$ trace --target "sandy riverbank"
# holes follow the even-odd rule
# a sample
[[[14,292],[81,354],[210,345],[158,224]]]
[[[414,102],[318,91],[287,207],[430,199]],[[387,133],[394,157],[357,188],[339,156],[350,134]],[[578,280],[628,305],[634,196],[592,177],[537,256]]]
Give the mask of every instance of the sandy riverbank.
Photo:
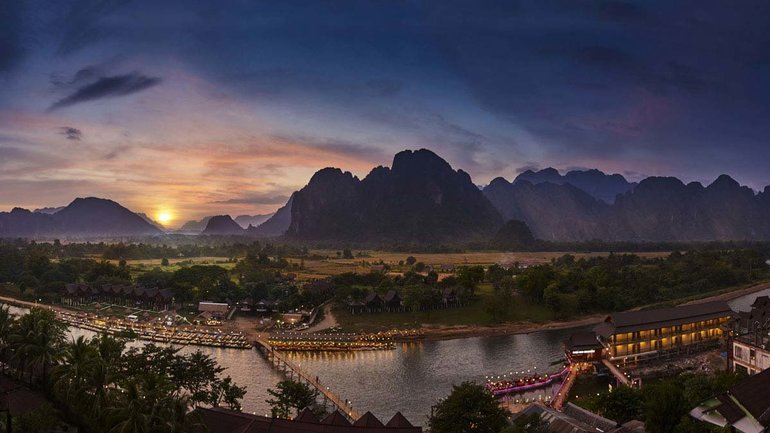
[[[489,326],[475,325],[449,326],[425,325],[420,328],[423,333],[423,340],[442,340],[474,337],[503,335],[524,334],[541,331],[585,327],[597,324],[605,318],[608,314],[594,314],[594,315],[563,321],[554,321],[541,324],[523,322],[509,323]],[[685,302],[681,305],[694,304],[715,301],[728,301],[763,290],[770,289],[770,282],[764,282],[748,287],[726,291],[702,298]],[[631,310],[640,310],[640,306]]]
[[[419,339],[426,340],[444,340],[477,337],[522,334],[551,330],[556,330],[590,326],[598,323],[605,318],[606,314],[602,313],[563,321],[555,321],[544,323],[518,322],[487,326],[481,325],[460,325],[456,326],[424,325],[420,328],[422,335]],[[752,286],[726,291],[702,298],[685,302],[684,305],[720,300],[728,301],[763,290],[770,289],[770,282],[763,282]],[[268,332],[256,330],[259,318],[236,317],[234,321],[223,327],[228,330],[238,330],[253,339],[266,336]],[[66,308],[56,305],[45,305],[4,296],[0,296],[0,302],[21,307],[47,307],[57,311],[73,313],[79,310]],[[324,312],[324,320],[307,331],[318,331],[337,324],[331,308],[327,305]]]

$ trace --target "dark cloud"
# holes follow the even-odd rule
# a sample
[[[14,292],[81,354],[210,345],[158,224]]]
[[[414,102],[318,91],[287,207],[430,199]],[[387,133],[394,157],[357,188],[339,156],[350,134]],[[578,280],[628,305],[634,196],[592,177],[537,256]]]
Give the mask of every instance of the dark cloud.
[[[142,91],[161,83],[161,79],[156,77],[150,77],[134,72],[129,74],[116,76],[101,77],[91,84],[85,85],[79,88],[73,93],[56,102],[49,107],[49,111],[69,106],[80,103],[103,98],[123,96]]]
[[[97,78],[101,73],[101,68],[92,65],[82,68],[75,73],[71,78],[67,79],[61,77],[57,75],[53,75],[51,78],[51,83],[54,87],[61,88],[67,88],[73,86],[81,85],[86,82],[89,82]]]
[[[283,142],[293,144],[298,144],[342,156],[352,157],[358,159],[374,161],[387,159],[391,156],[389,152],[379,147],[349,141],[341,139],[303,136],[293,135],[277,135],[272,138],[279,142]]]
[[[640,4],[623,1],[601,1],[599,4],[599,17],[603,19],[625,23],[638,23],[647,21],[649,18],[649,12]]]
[[[7,71],[15,65],[22,56],[23,50],[21,38],[22,30],[22,18],[24,1],[18,0],[4,0],[0,2],[0,73]]]
[[[108,26],[103,23],[103,19],[116,11],[126,4],[130,3],[130,0],[82,0],[72,3],[66,11],[61,21],[57,23],[60,27],[59,38],[60,43],[58,50],[60,54],[69,54],[87,45],[104,40],[112,32]]]
[[[230,199],[211,202],[214,204],[242,204],[265,205],[274,205],[276,204],[281,205],[286,203],[288,199],[288,195],[283,195],[271,193],[264,194],[248,194],[238,197]]]
[[[366,87],[374,96],[385,97],[394,96],[400,93],[404,87],[404,83],[398,80],[382,79],[373,79],[366,82]]]
[[[60,127],[60,134],[64,135],[68,140],[73,140],[80,141],[82,138],[82,131],[77,128],[67,126],[63,127]]]
[[[702,166],[725,163],[714,155],[759,152],[770,159],[770,152],[757,147],[770,133],[770,124],[759,119],[770,115],[770,81],[766,78],[770,63],[770,3],[760,0],[726,4],[717,0],[675,2],[573,2],[561,0],[545,0],[521,5],[517,13],[507,15],[506,26],[488,27],[475,21],[448,21],[441,1],[429,1],[428,21],[433,36],[447,63],[463,81],[477,102],[487,109],[523,128],[536,137],[541,157],[563,165],[571,159],[631,161],[641,156]]]

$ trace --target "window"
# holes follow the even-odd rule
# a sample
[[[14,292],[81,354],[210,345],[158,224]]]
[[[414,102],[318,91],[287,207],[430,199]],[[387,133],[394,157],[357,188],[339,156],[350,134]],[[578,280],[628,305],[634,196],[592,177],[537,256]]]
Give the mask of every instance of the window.
[[[734,354],[735,358],[739,359],[743,359],[742,351],[742,347],[738,346],[735,346],[734,349]]]

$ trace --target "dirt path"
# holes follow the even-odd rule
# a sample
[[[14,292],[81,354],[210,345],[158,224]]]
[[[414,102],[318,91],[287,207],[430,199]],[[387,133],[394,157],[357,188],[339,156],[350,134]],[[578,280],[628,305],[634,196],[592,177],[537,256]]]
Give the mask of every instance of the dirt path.
[[[316,332],[328,329],[338,325],[335,316],[333,315],[331,303],[327,303],[324,307],[323,313],[324,313],[323,319],[318,323],[310,327],[303,332]]]
[[[424,334],[424,338],[430,340],[440,340],[484,336],[523,334],[546,330],[554,330],[588,326],[596,324],[603,320],[608,314],[597,314],[572,320],[548,322],[543,324],[529,323],[511,323],[492,326],[469,325],[455,326],[424,325],[420,328]],[[733,290],[728,290],[722,293],[691,301],[681,304],[686,305],[715,301],[729,301],[743,296],[770,288],[770,282],[764,282],[752,286]],[[631,309],[636,311],[642,307]]]
[[[555,330],[594,325],[602,321],[606,316],[606,314],[597,314],[567,321],[557,321],[544,323],[540,324],[527,322],[509,323],[489,326],[475,325],[448,326],[432,325],[423,325],[420,329],[423,333],[423,338],[429,340],[442,340],[462,338],[484,336],[523,334],[547,330]]]
[[[729,301],[749,294],[768,289],[770,289],[770,282],[765,282],[741,289],[727,291],[719,294],[687,302],[682,305],[685,305],[695,304],[713,301]]]
[[[473,325],[450,326],[432,325],[423,325],[420,329],[423,334],[423,338],[429,340],[441,340],[485,336],[524,334],[547,330],[556,330],[595,325],[605,318],[607,314],[594,314],[594,315],[563,321],[556,321],[540,324],[525,322],[500,324],[491,326]],[[686,305],[714,301],[729,301],[762,290],[770,289],[770,282],[764,282],[752,286],[734,290],[730,290],[703,298],[686,302],[681,305]],[[251,337],[264,336],[266,332],[257,330],[258,320],[236,316],[235,320],[228,323],[227,328],[238,330]],[[324,306],[324,317],[320,322],[306,330],[305,332],[316,332],[331,328],[338,324],[332,310],[331,302]],[[34,307],[46,307],[57,311],[70,312],[77,312],[77,310],[24,301],[0,295],[0,302],[27,308]]]

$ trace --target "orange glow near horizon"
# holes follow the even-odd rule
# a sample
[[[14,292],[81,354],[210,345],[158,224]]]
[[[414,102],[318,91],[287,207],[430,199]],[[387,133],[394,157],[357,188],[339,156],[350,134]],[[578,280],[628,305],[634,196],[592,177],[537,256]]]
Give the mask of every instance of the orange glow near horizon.
[[[174,220],[174,216],[172,212],[164,209],[165,210],[159,210],[155,215],[155,220],[161,224],[165,226],[166,226]]]

